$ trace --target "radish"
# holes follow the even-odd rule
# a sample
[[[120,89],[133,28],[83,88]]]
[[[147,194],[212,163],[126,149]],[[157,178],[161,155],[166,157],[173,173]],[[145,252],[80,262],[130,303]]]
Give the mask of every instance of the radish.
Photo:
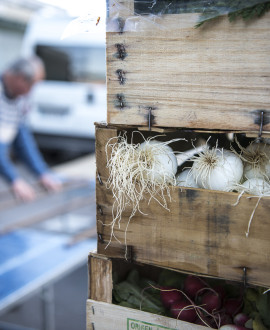
[[[220,315],[220,324],[221,326],[229,324],[232,324],[233,322],[233,320],[231,316],[225,313],[221,314]]]
[[[224,286],[220,285],[216,285],[218,286],[213,286],[213,290],[220,296],[221,301],[223,301],[224,300],[226,295],[226,290],[225,292]]]
[[[212,291],[210,291],[203,294],[201,302],[204,309],[210,313],[212,313],[220,309],[222,304],[220,296],[216,293]]]
[[[245,326],[246,322],[250,320],[250,317],[244,313],[239,313],[234,316],[233,321],[235,325]]]
[[[202,289],[207,287],[207,284],[202,280],[198,277],[193,275],[188,275],[185,280],[184,283],[184,292],[192,299],[194,299],[197,294],[198,291]]]
[[[174,302],[180,301],[184,299],[184,295],[178,290],[172,287],[161,287],[160,295],[161,299],[162,302],[165,308],[169,309]]]
[[[197,317],[197,314],[194,305],[190,305],[192,304],[186,300],[182,300],[182,301],[175,302],[175,303],[171,305],[171,309],[170,310],[172,317],[173,317],[180,320],[188,322],[193,323]]]
[[[227,314],[228,314],[233,317],[234,316],[241,311],[243,305],[243,301],[242,298],[228,298],[230,299],[226,299],[223,306]]]

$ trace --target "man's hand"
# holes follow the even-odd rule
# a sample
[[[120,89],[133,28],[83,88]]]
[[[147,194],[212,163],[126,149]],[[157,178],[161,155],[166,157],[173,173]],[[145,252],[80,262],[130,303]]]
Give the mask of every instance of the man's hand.
[[[40,181],[41,183],[47,190],[57,192],[61,190],[62,188],[62,182],[58,179],[56,178],[52,175],[48,173],[45,174],[44,174],[40,177]]]
[[[27,183],[22,179],[16,179],[12,184],[12,189],[15,195],[15,197],[25,202],[29,202],[34,200],[36,197],[36,195],[34,189]]]

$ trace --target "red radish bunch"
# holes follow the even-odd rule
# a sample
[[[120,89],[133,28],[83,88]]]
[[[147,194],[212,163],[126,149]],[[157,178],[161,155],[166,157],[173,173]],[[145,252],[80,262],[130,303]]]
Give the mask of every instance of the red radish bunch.
[[[160,294],[161,300],[165,308],[169,309],[173,303],[174,303],[183,299],[184,299],[184,297],[183,293],[176,289],[172,287],[161,287],[161,291]]]
[[[233,317],[238,313],[240,312],[243,306],[243,302],[242,298],[228,298],[230,299],[225,299],[224,304],[224,308],[227,314],[231,315]]]
[[[241,330],[248,329],[247,322],[250,318],[246,315],[242,313],[243,303],[242,297],[238,298],[232,298],[226,297],[226,292],[223,286],[215,286],[211,287],[208,283],[199,277],[192,275],[187,275],[183,284],[183,291],[177,289],[172,287],[160,287],[161,293],[160,291],[161,300],[165,308],[169,310],[171,316],[177,319],[192,323],[198,324],[215,329],[230,330]]]
[[[198,292],[206,287],[207,287],[207,285],[203,280],[196,276],[190,275],[188,275],[185,280],[184,283],[184,287],[183,289],[186,294],[192,299],[194,299]]]
[[[178,301],[171,305],[170,311],[172,316],[180,320],[192,323],[196,320],[197,316],[196,309],[195,311],[195,306],[191,304],[188,300],[184,299],[185,300]]]
[[[210,291],[205,293],[204,293],[201,300],[202,306],[204,309],[210,313],[212,313],[219,310],[220,309],[222,305],[222,301],[218,293]]]

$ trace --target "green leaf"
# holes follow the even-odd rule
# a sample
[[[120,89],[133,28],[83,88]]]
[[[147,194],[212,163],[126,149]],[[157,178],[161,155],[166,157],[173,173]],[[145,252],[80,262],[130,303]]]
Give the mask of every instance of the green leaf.
[[[127,277],[126,281],[136,285],[138,285],[139,281],[140,281],[140,277],[139,273],[137,269],[134,269],[130,271]]]
[[[165,269],[160,273],[160,274],[158,282],[159,285],[164,286],[168,286],[173,287],[178,289],[182,289],[184,280],[186,276],[186,275],[173,271]]]
[[[259,299],[258,299],[256,304],[257,308],[262,320],[265,325],[266,326],[270,327],[270,294],[268,293],[264,293],[266,294],[260,294]]]
[[[268,330],[264,325],[259,315],[260,314],[257,314],[253,322],[253,330]]]
[[[247,300],[250,300],[248,301],[256,303],[258,300],[260,295],[258,291],[259,290],[257,290],[253,288],[248,288],[245,295]]]

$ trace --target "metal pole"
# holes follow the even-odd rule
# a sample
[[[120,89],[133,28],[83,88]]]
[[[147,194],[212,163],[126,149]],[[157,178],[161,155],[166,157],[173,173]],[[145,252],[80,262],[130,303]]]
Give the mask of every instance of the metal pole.
[[[55,330],[55,313],[54,288],[52,284],[42,288],[41,296],[42,302],[42,330]]]

